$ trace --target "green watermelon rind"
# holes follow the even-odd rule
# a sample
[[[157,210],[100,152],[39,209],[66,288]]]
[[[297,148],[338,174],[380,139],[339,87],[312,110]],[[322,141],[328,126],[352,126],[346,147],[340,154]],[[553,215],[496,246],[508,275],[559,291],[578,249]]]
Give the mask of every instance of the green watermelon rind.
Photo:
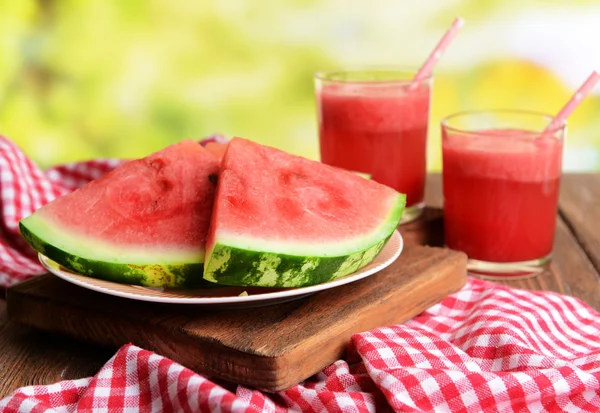
[[[193,261],[175,262],[171,259],[162,263],[160,258],[153,254],[147,253],[147,257],[154,257],[154,263],[140,262],[137,256],[129,262],[115,262],[114,258],[109,261],[100,256],[89,256],[83,257],[69,248],[63,247],[65,240],[71,241],[65,231],[60,231],[54,228],[35,214],[19,222],[20,232],[27,242],[38,252],[75,273],[95,278],[119,283],[152,287],[187,288],[201,287],[211,285],[202,278],[203,270],[203,258],[197,258]],[[121,252],[120,261],[127,261],[127,256]],[[80,239],[78,245],[89,245]],[[115,252],[112,257],[120,254]],[[60,239],[64,242],[56,242]],[[201,253],[199,257],[204,257]]]
[[[305,250],[301,248],[301,254],[295,253],[292,248],[287,252],[281,252],[281,245],[277,252],[243,248],[218,240],[209,254],[205,263],[204,279],[218,284],[236,286],[279,287],[301,287],[319,284],[337,279],[357,271],[372,262],[383,248],[397,227],[404,211],[406,199],[404,194],[399,194],[388,216],[377,230],[355,242],[346,252],[342,253],[337,245],[331,245],[329,249],[321,244],[319,254],[307,255]],[[256,246],[261,243],[257,239]]]
[[[204,279],[218,284],[234,286],[279,287],[294,287],[315,285],[334,280],[354,272],[367,265],[377,256],[387,241],[386,238],[365,251],[354,253],[347,256],[333,257],[306,257],[245,250],[221,245],[217,245],[213,250],[213,254],[204,275]]]

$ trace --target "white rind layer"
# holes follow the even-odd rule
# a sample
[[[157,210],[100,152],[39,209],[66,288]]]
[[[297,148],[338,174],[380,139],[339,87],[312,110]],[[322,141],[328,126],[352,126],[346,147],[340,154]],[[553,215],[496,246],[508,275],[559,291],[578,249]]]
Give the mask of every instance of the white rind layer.
[[[135,247],[127,245],[115,245],[96,239],[92,240],[84,235],[70,232],[59,224],[37,214],[33,214],[21,221],[27,229],[45,242],[57,248],[65,251],[75,256],[87,259],[122,264],[153,264],[160,263],[165,265],[187,263],[203,263],[205,252],[203,248],[195,248],[187,250],[180,248],[171,248],[147,246]]]

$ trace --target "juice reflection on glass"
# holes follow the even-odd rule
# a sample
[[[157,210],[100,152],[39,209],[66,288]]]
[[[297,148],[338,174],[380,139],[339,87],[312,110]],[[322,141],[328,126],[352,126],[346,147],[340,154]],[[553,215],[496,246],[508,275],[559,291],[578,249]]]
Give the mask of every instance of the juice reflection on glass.
[[[531,112],[508,111],[463,113],[442,120],[444,215],[446,244],[449,248],[464,251],[469,257],[471,271],[490,278],[513,276],[529,276],[536,273],[549,259],[553,244],[557,214],[563,141],[565,132],[565,125],[540,137],[541,132],[552,118]]]
[[[316,86],[321,162],[352,171],[368,174],[375,180],[407,195],[407,208],[403,217],[403,223],[417,218],[423,208],[426,168],[426,151],[431,79],[415,82],[411,80],[413,72],[390,69],[370,70],[366,69],[316,74]]]

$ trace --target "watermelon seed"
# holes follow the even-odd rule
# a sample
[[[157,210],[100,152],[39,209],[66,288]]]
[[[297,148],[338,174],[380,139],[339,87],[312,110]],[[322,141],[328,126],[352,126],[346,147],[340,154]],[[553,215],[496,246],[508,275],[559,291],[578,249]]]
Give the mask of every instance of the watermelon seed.
[[[159,158],[155,158],[148,162],[149,166],[157,171],[159,171],[165,166],[165,162],[164,160]]]
[[[166,191],[170,190],[173,186],[173,185],[169,180],[165,179],[159,179],[158,182],[159,187],[160,185],[161,190]]]

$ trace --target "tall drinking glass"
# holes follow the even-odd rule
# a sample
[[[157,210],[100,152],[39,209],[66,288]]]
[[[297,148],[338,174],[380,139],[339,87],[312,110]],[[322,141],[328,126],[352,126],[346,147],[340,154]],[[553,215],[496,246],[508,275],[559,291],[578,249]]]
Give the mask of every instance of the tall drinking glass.
[[[463,251],[469,256],[469,271],[484,278],[499,279],[528,277],[540,273],[549,261],[552,252],[557,214],[563,143],[566,132],[566,124],[546,133],[542,133],[551,120],[550,116],[532,112],[506,110],[458,113],[442,120],[443,181],[445,235],[446,245],[450,248]]]
[[[427,78],[421,81],[412,81],[415,71],[390,68],[333,71],[317,73],[315,81],[319,129],[321,161],[330,165],[370,175],[372,179],[407,195],[407,205],[402,222],[412,221],[420,215],[424,206],[427,134],[432,78]]]

